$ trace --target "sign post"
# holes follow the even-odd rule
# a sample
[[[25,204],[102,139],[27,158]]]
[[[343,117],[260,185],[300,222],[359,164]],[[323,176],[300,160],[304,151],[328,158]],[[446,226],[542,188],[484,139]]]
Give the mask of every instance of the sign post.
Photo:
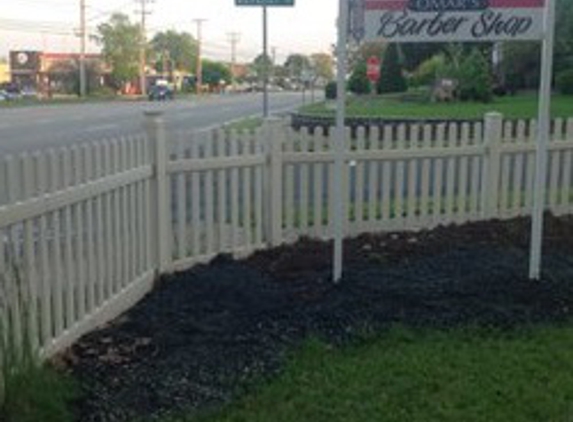
[[[334,253],[333,260],[333,279],[335,283],[339,282],[342,276],[343,262],[344,213],[345,206],[343,198],[343,178],[345,159],[345,111],[346,89],[346,75],[348,12],[348,0],[339,0],[338,29],[338,40],[336,49],[337,59],[337,100],[336,119],[335,156],[333,180],[334,189],[333,196],[334,204],[333,217]]]
[[[532,215],[531,244],[529,278],[535,280],[540,280],[543,228],[543,216],[545,205],[547,162],[547,152],[550,130],[551,86],[553,67],[555,4],[556,0],[549,0],[545,17],[542,56],[541,78],[539,96],[539,110],[536,155],[536,167],[534,191],[534,204]]]
[[[550,131],[551,81],[552,77],[555,10],[555,0],[459,0],[455,1],[437,0],[339,0],[338,41],[338,93],[335,168],[334,177],[335,211],[334,216],[334,280],[339,281],[342,271],[343,204],[342,195],[342,172],[344,161],[344,128],[345,98],[344,91],[346,51],[346,37],[349,33],[357,42],[383,40],[390,43],[421,42],[485,42],[543,40],[542,66],[539,105],[534,203],[532,219],[529,277],[533,279],[540,279],[543,220],[545,200],[547,161],[547,147]]]
[[[235,0],[235,6],[262,6],[263,36],[263,74],[263,117],[267,118],[269,114],[268,87],[269,80],[268,45],[268,14],[267,7],[272,6],[294,6],[294,0]]]

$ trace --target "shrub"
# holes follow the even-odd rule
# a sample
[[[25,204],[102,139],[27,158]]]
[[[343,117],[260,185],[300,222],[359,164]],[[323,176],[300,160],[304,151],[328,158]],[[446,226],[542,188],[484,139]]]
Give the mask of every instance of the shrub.
[[[371,83],[367,76],[367,66],[365,62],[362,62],[356,65],[349,80],[348,84],[348,88],[352,93],[360,95],[369,94],[371,90]]]
[[[386,48],[381,65],[381,75],[377,85],[377,92],[380,94],[405,92],[407,89],[407,84],[403,74],[403,70],[399,56],[397,44],[391,44]]]
[[[75,388],[71,380],[62,376],[46,365],[40,362],[38,351],[33,348],[28,327],[29,315],[27,301],[23,293],[22,284],[17,276],[8,276],[0,274],[0,422],[68,422],[74,420],[68,406],[69,402],[75,398]],[[21,311],[22,331],[21,336],[16,336],[9,315],[8,309],[15,301],[19,302]]]
[[[436,54],[422,63],[420,65],[413,74],[411,80],[411,86],[424,86],[431,85],[439,78],[446,76],[447,62],[446,58],[444,54]]]
[[[325,88],[325,95],[326,99],[336,99],[337,97],[337,84],[335,81],[328,82]]]
[[[479,49],[474,48],[468,56],[466,56],[460,66],[459,75],[459,96],[462,101],[479,101],[487,103],[493,100],[493,83],[489,63]]]
[[[560,92],[565,95],[573,95],[573,69],[569,69],[561,72],[557,75],[556,82],[557,87]]]

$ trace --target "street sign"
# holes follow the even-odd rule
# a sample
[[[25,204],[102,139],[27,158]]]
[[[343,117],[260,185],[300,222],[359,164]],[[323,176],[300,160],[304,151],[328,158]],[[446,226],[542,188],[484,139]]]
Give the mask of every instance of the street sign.
[[[383,40],[387,42],[442,42],[540,40],[543,35],[543,28],[546,0],[351,0],[350,11],[351,15],[349,32],[354,38],[363,37],[357,41]]]
[[[235,5],[238,6],[294,6],[294,0],[235,0]]]
[[[373,83],[377,82],[379,80],[380,76],[380,65],[381,65],[380,61],[377,57],[373,56],[372,56],[368,58],[367,63],[367,76],[369,80]]]

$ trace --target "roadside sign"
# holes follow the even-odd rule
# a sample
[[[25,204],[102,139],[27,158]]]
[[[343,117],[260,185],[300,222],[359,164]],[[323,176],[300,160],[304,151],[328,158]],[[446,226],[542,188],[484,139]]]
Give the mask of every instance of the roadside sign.
[[[294,6],[294,0],[235,0],[235,5],[238,6]]]
[[[459,42],[474,41],[478,42],[491,41],[540,40],[543,36],[543,28],[546,0],[350,0],[353,4],[350,10],[351,15],[351,26],[364,25],[364,28],[350,28],[350,32],[355,38],[359,36],[369,41],[382,39],[387,42]]]
[[[380,59],[374,56],[372,56],[368,58],[367,63],[367,76],[369,80],[373,83],[377,82],[379,80],[380,76]]]
[[[344,223],[343,176],[346,154],[345,101],[346,60],[348,36],[352,36],[356,42],[382,40],[388,43],[451,42],[479,42],[533,40],[543,40],[536,152],[536,165],[531,232],[529,279],[540,280],[543,225],[547,171],[547,147],[550,134],[550,115],[555,25],[555,0],[339,0],[337,59],[337,101],[335,155],[333,182],[335,195],[334,206],[333,235],[334,239],[333,278],[335,282],[340,281],[343,269],[342,241],[344,234]]]

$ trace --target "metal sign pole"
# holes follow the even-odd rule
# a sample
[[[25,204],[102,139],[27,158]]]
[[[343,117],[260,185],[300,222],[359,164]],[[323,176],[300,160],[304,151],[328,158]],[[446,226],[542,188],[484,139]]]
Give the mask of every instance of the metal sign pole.
[[[348,0],[339,0],[338,32],[337,55],[337,100],[336,123],[335,155],[333,181],[334,187],[333,197],[334,207],[333,229],[334,245],[333,268],[333,279],[335,283],[339,282],[342,276],[343,262],[344,212],[345,207],[343,189],[344,185],[343,178],[345,159],[345,123],[346,75],[348,12]]]
[[[556,0],[547,0],[544,27],[541,78],[539,97],[539,108],[536,153],[536,174],[534,190],[534,205],[532,215],[531,244],[529,278],[536,280],[540,280],[543,230],[543,215],[545,206],[547,160],[547,150],[550,133],[550,112],[551,104],[554,40],[555,6]]]
[[[268,24],[267,7],[265,4],[262,8],[263,12],[263,74],[263,117],[267,118],[269,114],[268,88],[269,76],[268,51]]]

